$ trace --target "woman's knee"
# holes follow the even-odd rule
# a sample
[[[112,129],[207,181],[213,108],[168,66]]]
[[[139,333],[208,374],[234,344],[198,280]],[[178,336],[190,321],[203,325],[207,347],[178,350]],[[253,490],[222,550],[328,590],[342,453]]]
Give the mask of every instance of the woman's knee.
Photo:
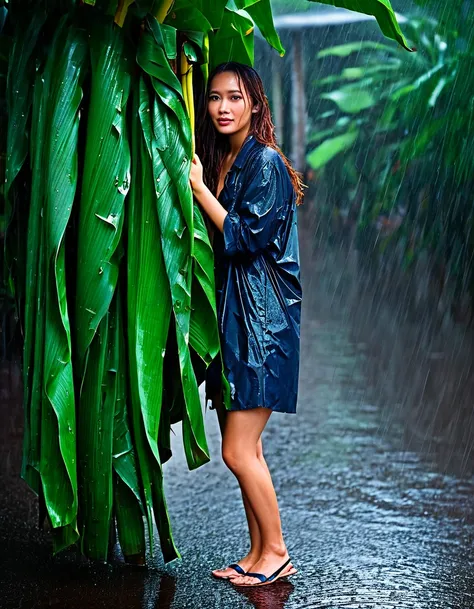
[[[236,473],[239,468],[239,462],[240,456],[237,450],[232,446],[227,445],[223,442],[222,451],[222,458],[226,466],[232,471]]]
[[[252,465],[252,461],[255,461],[255,452],[250,452],[243,447],[232,444],[223,443],[222,450],[222,458],[227,467],[236,475],[238,475],[242,472],[249,469]]]

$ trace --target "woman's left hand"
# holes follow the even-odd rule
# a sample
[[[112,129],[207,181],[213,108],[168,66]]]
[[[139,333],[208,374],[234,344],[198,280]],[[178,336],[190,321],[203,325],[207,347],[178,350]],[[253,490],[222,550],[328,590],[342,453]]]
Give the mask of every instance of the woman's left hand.
[[[190,181],[193,192],[196,196],[203,191],[205,186],[203,180],[203,167],[199,158],[195,153],[191,166],[190,177]]]

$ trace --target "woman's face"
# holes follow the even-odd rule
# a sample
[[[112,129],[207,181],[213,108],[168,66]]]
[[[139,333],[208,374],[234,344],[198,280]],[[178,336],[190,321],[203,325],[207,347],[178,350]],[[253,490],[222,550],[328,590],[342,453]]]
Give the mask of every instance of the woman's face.
[[[243,130],[248,131],[251,122],[252,110],[255,111],[256,109],[242,83],[239,86],[239,80],[236,74],[230,71],[218,74],[212,79],[208,100],[208,112],[217,131],[222,134],[228,135],[232,135]]]

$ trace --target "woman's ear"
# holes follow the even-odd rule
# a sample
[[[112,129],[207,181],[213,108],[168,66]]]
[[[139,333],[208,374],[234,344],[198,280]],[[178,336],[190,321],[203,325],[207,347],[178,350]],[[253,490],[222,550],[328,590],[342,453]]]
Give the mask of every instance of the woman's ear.
[[[252,113],[255,113],[259,111],[260,110],[260,106],[259,104],[255,104],[252,109]]]

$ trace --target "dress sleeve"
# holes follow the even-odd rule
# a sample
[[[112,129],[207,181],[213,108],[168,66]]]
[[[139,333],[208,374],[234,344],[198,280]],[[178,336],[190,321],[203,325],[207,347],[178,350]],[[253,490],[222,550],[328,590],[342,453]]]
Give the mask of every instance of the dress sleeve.
[[[265,249],[271,241],[275,232],[278,214],[284,201],[286,189],[281,173],[282,169],[273,157],[272,159],[268,160],[259,168],[251,181],[246,187],[237,210],[230,211],[225,217],[223,226],[224,248],[223,255],[232,256],[240,254],[255,254]],[[286,168],[282,162],[283,169],[286,173]]]

